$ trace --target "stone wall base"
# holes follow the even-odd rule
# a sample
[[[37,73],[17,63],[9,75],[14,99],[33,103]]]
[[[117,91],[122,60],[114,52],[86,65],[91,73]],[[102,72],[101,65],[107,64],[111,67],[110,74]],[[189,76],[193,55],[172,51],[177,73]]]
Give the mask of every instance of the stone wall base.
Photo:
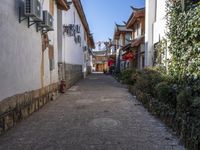
[[[87,66],[87,74],[91,74],[92,72],[92,66]]]
[[[0,134],[4,133],[6,131],[11,128],[15,126],[16,123],[30,115],[34,112],[38,110],[44,105],[48,102],[56,98],[57,95],[58,97],[58,92],[59,84],[57,83],[55,83],[40,89],[23,93],[22,94],[18,94],[11,97],[7,98],[0,102]]]
[[[59,80],[62,81],[60,80],[65,80],[66,82],[66,87],[69,88],[73,85],[78,81],[83,78],[82,65],[78,65],[63,63],[59,63],[58,65],[59,67],[59,71],[58,69],[59,75]]]

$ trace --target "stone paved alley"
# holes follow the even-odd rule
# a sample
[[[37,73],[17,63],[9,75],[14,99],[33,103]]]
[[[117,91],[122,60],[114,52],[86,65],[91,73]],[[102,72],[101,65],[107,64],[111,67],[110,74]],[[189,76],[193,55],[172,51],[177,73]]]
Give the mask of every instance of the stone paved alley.
[[[16,127],[10,130],[0,137],[0,149],[3,150],[78,150],[184,150],[184,148],[178,144],[178,140],[166,126],[157,119],[148,113],[144,108],[134,97],[130,95],[127,89],[117,82],[111,76],[100,74],[93,74],[78,83],[57,99],[49,103],[28,118],[17,124]]]

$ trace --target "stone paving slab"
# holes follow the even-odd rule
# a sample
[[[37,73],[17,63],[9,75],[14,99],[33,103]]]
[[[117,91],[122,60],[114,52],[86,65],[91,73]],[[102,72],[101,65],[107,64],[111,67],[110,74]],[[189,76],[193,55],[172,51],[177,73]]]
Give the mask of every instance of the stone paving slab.
[[[184,150],[183,146],[179,145],[179,141],[175,135],[161,122],[153,116],[149,114],[145,108],[130,94],[126,88],[114,80],[111,76],[100,74],[93,74],[81,81],[57,99],[47,104],[40,110],[18,124],[12,129],[0,137],[0,150]]]

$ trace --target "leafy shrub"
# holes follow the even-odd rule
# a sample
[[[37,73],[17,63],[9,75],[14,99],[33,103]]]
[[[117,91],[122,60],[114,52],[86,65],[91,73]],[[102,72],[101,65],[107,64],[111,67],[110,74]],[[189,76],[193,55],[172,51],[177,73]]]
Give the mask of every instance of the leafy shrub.
[[[200,109],[200,97],[195,97],[192,102],[192,106],[191,104],[192,107]]]
[[[192,97],[191,89],[187,88],[184,89],[178,94],[177,99],[177,111],[182,113],[187,112],[190,105],[191,105]]]
[[[156,95],[155,88],[156,85],[164,80],[164,79],[163,75],[159,72],[151,68],[145,68],[145,69],[138,71],[137,74],[135,84],[136,88],[140,89],[140,90],[153,96],[155,96]]]
[[[151,94],[150,93],[152,92],[150,87],[151,85],[150,86],[150,81],[147,79],[141,76],[138,76],[136,82],[135,83],[135,87],[139,90],[145,93]]]
[[[155,88],[157,95],[158,100],[163,102],[165,103],[169,103],[173,105],[174,106],[176,106],[176,96],[172,88],[169,84],[170,83],[168,83],[164,81],[165,82],[161,82],[157,84]]]
[[[121,78],[121,73],[116,73],[116,71],[114,75],[116,79],[120,80]]]
[[[129,84],[133,84],[132,77],[131,79],[133,71],[134,70],[128,69],[124,70],[123,70],[120,76],[120,79],[124,82],[122,83]]]
[[[190,113],[194,116],[200,117],[200,97],[194,97],[192,101],[191,106]]]

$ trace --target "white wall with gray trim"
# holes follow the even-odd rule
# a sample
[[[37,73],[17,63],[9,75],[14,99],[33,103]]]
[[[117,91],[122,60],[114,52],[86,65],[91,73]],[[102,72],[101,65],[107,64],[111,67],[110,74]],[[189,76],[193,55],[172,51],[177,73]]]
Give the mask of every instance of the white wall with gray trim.
[[[62,18],[63,25],[67,25],[71,24],[80,25],[81,27],[80,33],[79,34],[81,37],[81,43],[75,43],[74,38],[74,36],[71,36],[63,35],[62,41],[63,45],[62,48],[62,52],[63,56],[60,58],[64,59],[64,62],[68,64],[72,64],[83,65],[84,61],[83,45],[84,46],[85,46],[84,37],[84,30],[83,25],[77,11],[75,7],[72,2],[71,6],[70,4],[70,8],[67,12],[63,11]]]
[[[166,24],[166,10],[165,5],[166,7],[166,0],[146,0],[146,4],[145,21],[145,66],[151,66],[153,65],[154,49],[154,44],[158,43],[161,40],[165,37],[166,29],[167,31]]]
[[[19,4],[20,0],[1,0],[0,11],[0,87],[0,101],[6,98],[14,95],[41,88],[41,72],[42,50],[41,33],[36,31],[35,24],[29,28],[27,26],[27,21],[22,21],[24,22],[19,23],[18,18],[18,12]],[[46,50],[44,55],[45,81],[44,85],[48,85],[51,82],[58,82],[57,71],[57,66],[54,71],[50,73],[48,55],[48,51]],[[55,47],[54,48],[55,58],[57,58],[57,34],[53,32],[49,34],[49,36],[52,43]],[[44,6],[47,8],[49,6],[47,1],[45,0]],[[57,23],[53,25],[55,25],[55,31],[57,31]],[[58,18],[54,18],[55,20]],[[56,4],[55,7],[56,10]]]

